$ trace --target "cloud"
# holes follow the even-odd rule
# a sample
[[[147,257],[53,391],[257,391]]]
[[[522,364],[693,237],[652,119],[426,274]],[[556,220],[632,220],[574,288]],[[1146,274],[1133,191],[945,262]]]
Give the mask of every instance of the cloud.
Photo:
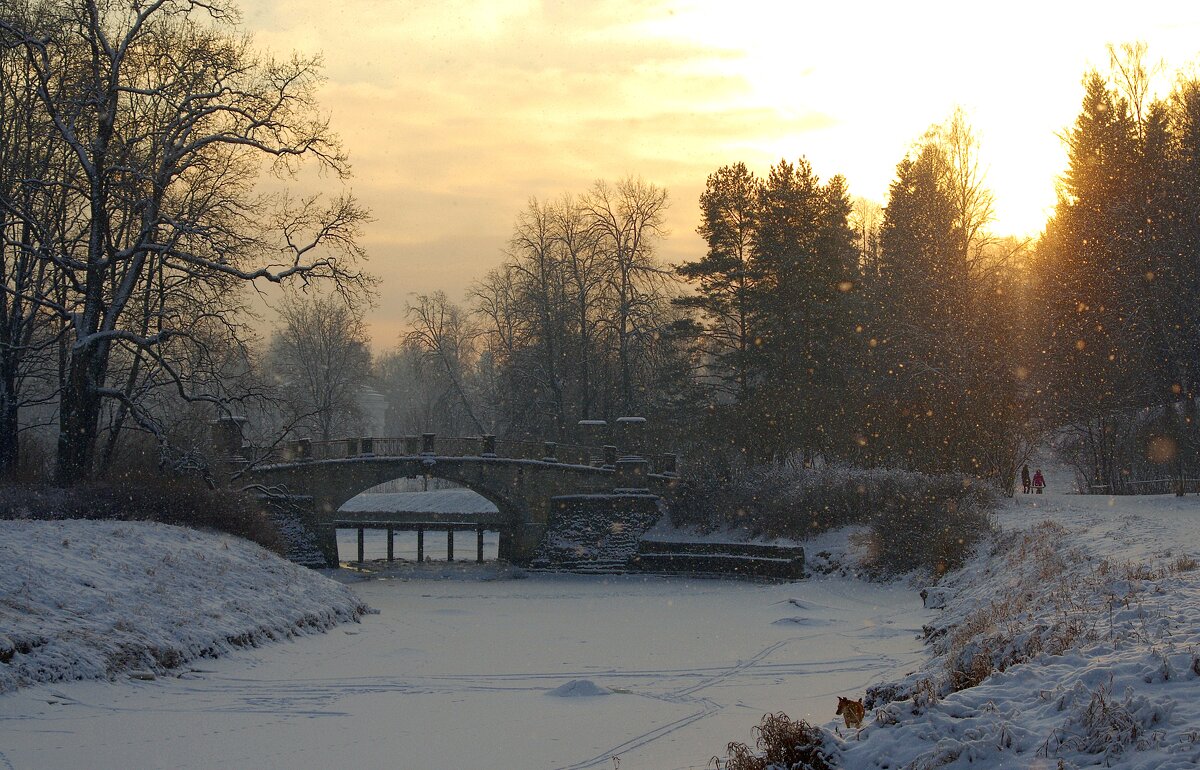
[[[1197,11],[1182,2],[1150,15],[1114,3],[1087,17],[1031,0],[963,12],[960,3],[933,3],[919,14],[895,2],[797,3],[751,0],[736,4],[714,0],[349,0],[245,0],[245,19],[260,44],[279,52],[323,52],[328,80],[320,97],[355,164],[351,187],[376,217],[362,238],[385,285],[378,323],[390,329],[400,323],[406,293],[444,288],[455,297],[499,259],[515,216],[529,198],[584,191],[595,179],[638,175],[668,188],[672,201],[662,255],[673,262],[702,254],[696,202],[708,174],[721,165],[743,160],[760,172],[780,158],[808,157],[822,178],[844,173],[853,193],[881,199],[901,157],[930,124],[945,118],[957,103],[976,108],[986,161],[996,169],[998,210],[1026,228],[1053,198],[1053,178],[1061,167],[1061,147],[1053,133],[1071,121],[1078,106],[1080,75],[1089,62],[1105,64],[1104,42],[1124,35],[1165,42],[1194,52]]]

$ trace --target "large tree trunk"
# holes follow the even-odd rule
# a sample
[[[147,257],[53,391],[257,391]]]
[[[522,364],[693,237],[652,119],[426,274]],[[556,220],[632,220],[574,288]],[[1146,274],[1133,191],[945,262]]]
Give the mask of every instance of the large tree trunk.
[[[0,361],[0,479],[10,479],[15,476],[19,465],[18,402],[16,387],[15,365],[10,367],[8,361]]]
[[[60,485],[69,485],[90,478],[93,470],[93,460],[102,405],[102,397],[99,391],[106,368],[107,351],[105,346],[87,346],[73,350],[61,396],[59,433],[57,451],[56,479]]]

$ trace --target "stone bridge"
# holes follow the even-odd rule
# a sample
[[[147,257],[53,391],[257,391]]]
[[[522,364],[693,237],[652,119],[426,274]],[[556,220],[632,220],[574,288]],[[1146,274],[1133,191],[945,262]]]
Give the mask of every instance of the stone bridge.
[[[553,523],[556,511],[567,509],[569,499],[577,509],[580,494],[600,496],[604,502],[595,509],[618,516],[625,500],[630,507],[644,506],[648,495],[663,495],[677,480],[675,455],[659,455],[650,460],[640,455],[644,419],[624,418],[618,421],[618,436],[626,440],[626,455],[620,455],[616,444],[597,447],[560,445],[552,442],[499,441],[494,437],[442,438],[429,434],[392,439],[367,438],[322,442],[300,441],[240,472],[239,484],[274,498],[288,500],[315,539],[326,563],[336,567],[338,560],[334,520],[378,519],[378,514],[338,512],[346,501],[378,485],[399,478],[431,477],[445,479],[474,491],[494,504],[498,513],[471,517],[471,521],[500,532],[500,557],[518,564],[529,564]]]

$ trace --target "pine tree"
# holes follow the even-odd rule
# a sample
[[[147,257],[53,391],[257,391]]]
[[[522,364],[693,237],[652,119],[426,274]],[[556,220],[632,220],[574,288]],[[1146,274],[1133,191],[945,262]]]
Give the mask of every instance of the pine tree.
[[[1012,319],[1016,295],[1009,255],[990,235],[991,196],[978,169],[974,137],[960,110],[950,121],[929,131],[916,154],[899,163],[881,229],[879,267],[866,291],[872,310],[868,328],[866,396],[861,434],[866,460],[937,472],[954,471],[1006,481],[1011,478],[1021,425],[1016,376],[1010,362],[1003,319]]]
[[[841,399],[847,376],[847,339],[853,327],[854,310],[848,296],[855,274],[854,234],[848,224],[850,205],[841,176],[823,187],[804,158],[793,165],[783,160],[771,169],[759,193],[759,217],[754,246],[752,310],[757,321],[756,360],[764,375],[753,413],[759,419],[764,451],[776,456],[798,448],[808,457],[832,449],[832,437],[843,435]]]
[[[1121,482],[1111,447],[1112,429],[1109,419],[1139,402],[1137,347],[1132,332],[1135,311],[1130,299],[1143,285],[1145,270],[1138,264],[1143,236],[1143,206],[1137,200],[1135,169],[1138,163],[1136,128],[1127,103],[1109,89],[1098,72],[1087,77],[1081,112],[1066,139],[1070,164],[1061,186],[1059,203],[1038,248],[1038,296],[1045,316],[1037,377],[1058,420],[1091,422],[1087,430],[1092,439],[1092,482],[1106,487]]]
[[[757,221],[757,211],[760,181],[743,163],[722,167],[708,177],[706,188],[700,199],[702,222],[697,230],[709,246],[703,259],[678,266],[677,274],[696,285],[696,294],[675,300],[678,305],[700,311],[704,322],[703,347],[712,360],[707,368],[721,393],[731,395],[742,403],[748,401],[753,385],[750,358],[755,339],[750,304],[752,290],[751,259]]]

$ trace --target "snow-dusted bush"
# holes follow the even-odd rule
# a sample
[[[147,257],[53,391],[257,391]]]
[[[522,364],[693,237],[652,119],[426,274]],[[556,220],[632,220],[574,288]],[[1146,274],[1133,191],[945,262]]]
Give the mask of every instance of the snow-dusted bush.
[[[1105,558],[1095,560],[1082,549],[1070,546],[1070,532],[1058,523],[1045,520],[1024,531],[1011,533],[996,540],[993,558],[1004,561],[1004,580],[966,612],[925,630],[944,666],[944,675],[939,677],[938,690],[943,695],[977,686],[993,674],[1044,656],[1060,656],[1087,645],[1100,642],[1119,643],[1130,633],[1121,631],[1121,617],[1128,616],[1143,624],[1142,595],[1179,582],[1192,565],[1186,555],[1156,566],[1143,562],[1115,562]],[[892,686],[868,691],[868,700],[876,704],[911,696],[914,679],[904,687]],[[1131,634],[1153,643],[1155,630],[1146,626]],[[1104,706],[1110,700],[1106,691],[1096,703]],[[1160,677],[1170,679],[1169,670]]]
[[[0,519],[62,520],[67,519],[147,521],[219,531],[245,538],[278,553],[282,552],[282,539],[276,526],[254,498],[242,493],[226,489],[211,489],[197,478],[139,476],[127,480],[97,482],[66,488],[37,485],[7,485],[0,488]]]
[[[724,766],[725,770],[830,770],[836,766],[836,745],[829,735],[821,729],[802,720],[792,721],[785,713],[765,714],[760,724],[754,728],[757,751],[740,742],[729,742],[726,751],[728,758]],[[721,767],[719,758],[716,764]]]
[[[1166,735],[1155,732],[1170,721],[1176,704],[1168,699],[1157,701],[1126,688],[1123,698],[1113,696],[1111,682],[1097,687],[1093,690],[1078,682],[1075,687],[1064,695],[1060,701],[1061,708],[1068,711],[1068,717],[1060,728],[1052,732],[1040,748],[1040,753],[1047,756],[1071,752],[1093,755],[1103,755],[1106,766],[1110,764],[1125,751],[1144,751],[1162,742]]]
[[[933,475],[889,469],[861,469],[844,466],[805,468],[793,464],[750,468],[729,467],[719,474],[701,466],[686,475],[672,502],[672,519],[675,526],[696,527],[708,531],[737,528],[760,536],[798,539],[830,529],[851,525],[863,525],[871,528],[866,544],[867,567],[886,573],[900,573],[923,567],[939,574],[962,562],[974,542],[990,529],[988,517],[998,497],[993,487],[968,478],[954,475]]]

